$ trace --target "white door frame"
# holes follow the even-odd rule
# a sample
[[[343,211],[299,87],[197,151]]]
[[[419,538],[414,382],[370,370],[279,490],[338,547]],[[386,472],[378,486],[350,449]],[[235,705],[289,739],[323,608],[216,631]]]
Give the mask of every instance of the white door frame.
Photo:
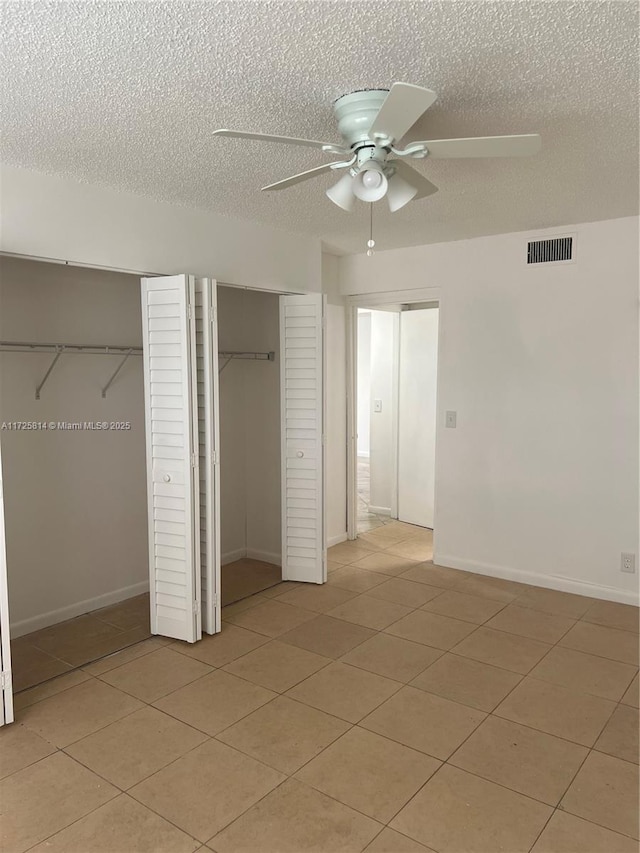
[[[347,535],[349,540],[357,539],[357,348],[358,344],[357,329],[358,308],[379,309],[383,307],[426,302],[437,302],[440,310],[440,318],[438,340],[438,364],[440,364],[440,354],[442,342],[442,331],[443,301],[440,287],[432,287],[398,291],[390,291],[352,295],[345,297],[346,313],[346,347],[347,441]],[[396,415],[394,419],[394,485],[392,511],[397,516],[398,493],[397,488],[398,459],[397,444],[398,383],[399,373],[399,338],[394,351],[394,387],[392,404]],[[440,383],[438,381],[436,410],[439,414]],[[434,539],[437,534],[434,526]]]
[[[357,368],[358,328],[358,306],[354,304],[346,304],[346,376],[347,436],[347,538],[354,541],[357,537]]]

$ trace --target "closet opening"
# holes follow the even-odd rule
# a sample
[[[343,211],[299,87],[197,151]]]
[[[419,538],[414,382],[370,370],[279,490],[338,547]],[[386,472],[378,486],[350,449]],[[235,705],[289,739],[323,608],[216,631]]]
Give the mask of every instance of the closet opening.
[[[0,261],[0,433],[7,560],[0,581],[8,580],[8,607],[2,606],[3,697],[19,693],[97,661],[100,674],[140,656],[174,638],[191,643],[222,630],[220,608],[266,592],[283,580],[322,584],[327,575],[324,523],[324,298],[319,294],[281,294],[224,285],[187,275],[153,277],[3,255]],[[3,642],[11,635],[11,661]],[[110,658],[125,648],[127,657]]]
[[[217,290],[219,369],[221,587],[222,607],[227,606],[279,584],[282,579],[281,539],[282,535],[281,498],[280,307],[279,294],[218,285]]]
[[[144,406],[140,280],[136,275],[0,256],[0,410],[13,689],[23,691],[150,637]]]

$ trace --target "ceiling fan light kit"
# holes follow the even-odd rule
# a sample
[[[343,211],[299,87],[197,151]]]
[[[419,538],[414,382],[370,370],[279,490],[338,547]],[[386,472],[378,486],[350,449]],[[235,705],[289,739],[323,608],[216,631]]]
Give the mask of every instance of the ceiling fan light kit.
[[[328,172],[345,169],[349,170],[325,193],[332,202],[347,212],[351,212],[356,198],[369,203],[377,202],[386,196],[390,211],[395,212],[409,203],[437,192],[438,188],[421,173],[407,163],[407,159],[438,158],[509,157],[533,155],[540,150],[541,140],[538,134],[411,142],[403,149],[396,146],[415,123],[438,97],[433,91],[414,85],[398,82],[389,89],[362,90],[341,96],[332,105],[343,142],[339,144],[225,129],[214,131],[214,135],[318,148],[325,153],[342,159],[319,166],[264,187],[264,191],[280,190]]]
[[[353,176],[349,173],[341,178],[338,182],[326,191],[327,197],[335,204],[347,212],[351,212],[355,203],[355,197],[352,186]]]
[[[392,213],[397,211],[413,199],[416,195],[418,191],[416,187],[410,184],[402,178],[399,174],[395,173],[391,177],[388,182],[387,201],[389,208]]]

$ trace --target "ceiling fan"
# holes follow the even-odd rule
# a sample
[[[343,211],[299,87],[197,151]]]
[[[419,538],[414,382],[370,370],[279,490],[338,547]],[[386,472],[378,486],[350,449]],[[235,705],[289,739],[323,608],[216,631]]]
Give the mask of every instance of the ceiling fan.
[[[386,196],[390,211],[395,212],[411,201],[433,194],[439,189],[406,162],[404,158],[457,158],[527,156],[539,152],[542,138],[536,134],[468,138],[412,142],[403,149],[396,145],[426,110],[435,102],[437,96],[432,90],[397,81],[389,90],[378,89],[358,91],[340,97],[334,103],[333,108],[343,142],[339,144],[258,133],[222,129],[214,131],[214,135],[257,140],[317,148],[342,159],[327,163],[264,187],[264,191],[280,190],[330,171],[347,170],[337,183],[325,192],[330,200],[346,211],[351,211],[356,198],[366,202],[375,202]]]

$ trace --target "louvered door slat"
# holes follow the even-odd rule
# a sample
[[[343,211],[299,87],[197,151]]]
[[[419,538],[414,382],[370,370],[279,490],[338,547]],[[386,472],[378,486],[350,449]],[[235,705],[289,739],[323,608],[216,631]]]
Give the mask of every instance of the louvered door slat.
[[[144,358],[148,493],[151,630],[153,634],[194,642],[201,638],[200,597],[200,555],[198,541],[199,511],[197,449],[197,405],[194,380],[196,365],[193,307],[195,296],[194,279],[182,275],[142,279],[143,354]]]
[[[313,295],[281,297],[281,323],[282,471],[283,579],[321,583],[326,580],[323,520],[324,483],[323,458],[323,296]]]

